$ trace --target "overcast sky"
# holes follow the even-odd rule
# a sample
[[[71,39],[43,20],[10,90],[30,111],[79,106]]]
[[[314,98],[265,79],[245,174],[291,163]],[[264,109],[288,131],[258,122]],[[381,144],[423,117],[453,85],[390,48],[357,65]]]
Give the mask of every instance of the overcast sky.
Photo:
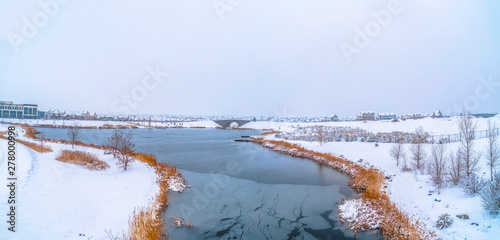
[[[352,116],[362,110],[403,113],[409,112],[456,111],[462,108],[475,112],[500,112],[500,5],[499,1],[455,0],[385,1],[377,0],[216,0],[169,1],[165,0],[56,1],[52,0],[30,1],[0,1],[0,100],[39,104],[40,110],[57,109],[72,111],[86,110],[101,113],[132,113],[238,115],[331,115]]]

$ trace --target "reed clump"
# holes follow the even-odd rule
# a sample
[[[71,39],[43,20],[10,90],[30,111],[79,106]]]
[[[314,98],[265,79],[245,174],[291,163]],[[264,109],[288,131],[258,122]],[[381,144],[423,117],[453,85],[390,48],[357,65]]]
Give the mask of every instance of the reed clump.
[[[317,152],[306,149],[300,145],[282,141],[266,140],[262,138],[258,138],[255,142],[259,142],[264,146],[283,153],[302,158],[310,159],[330,166],[335,169],[346,174],[350,177],[349,186],[356,190],[360,193],[359,198],[362,202],[366,202],[368,207],[376,216],[366,221],[373,221],[373,218],[377,218],[378,228],[386,239],[400,239],[417,240],[432,239],[436,237],[435,232],[427,229],[424,223],[419,220],[416,216],[410,216],[392,202],[387,194],[383,189],[385,184],[383,173],[374,168],[370,168],[359,165],[341,156],[337,156],[330,154]],[[350,222],[349,227],[355,231],[363,230],[367,224],[361,217],[359,222]]]
[[[168,207],[168,191],[170,188],[170,180],[173,178],[178,178],[184,183],[185,181],[177,168],[164,163],[158,163],[156,158],[153,154],[137,153],[133,153],[136,160],[143,162],[154,168],[157,178],[156,182],[159,187],[159,193],[153,198],[153,202],[146,208],[140,208],[135,210],[129,220],[129,231],[126,238],[130,240],[148,240],[165,239],[167,235],[166,227],[161,218],[161,213]]]
[[[87,169],[99,171],[104,170],[110,167],[109,164],[99,159],[96,154],[78,150],[61,150],[59,154],[56,158],[56,160],[67,163],[71,163],[87,168]]]

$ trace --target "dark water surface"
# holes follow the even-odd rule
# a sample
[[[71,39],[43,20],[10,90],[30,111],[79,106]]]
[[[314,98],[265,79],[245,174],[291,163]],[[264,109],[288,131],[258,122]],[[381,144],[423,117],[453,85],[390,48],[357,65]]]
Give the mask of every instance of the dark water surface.
[[[381,239],[378,235],[361,234],[354,238],[351,232],[344,230],[345,226],[339,224],[336,219],[338,214],[336,208],[343,198],[352,198],[357,195],[347,186],[348,177],[328,167],[306,160],[277,153],[253,143],[233,141],[243,135],[259,135],[261,131],[251,130],[185,129],[132,129],[133,136],[137,151],[156,155],[158,160],[176,166],[180,169],[188,184],[192,186],[182,193],[173,192],[169,194],[169,206],[163,215],[168,227],[169,237],[174,240],[181,239]],[[90,129],[81,129],[80,141],[101,145],[114,130]],[[60,139],[67,139],[66,129],[36,128],[45,132],[47,138]],[[175,228],[171,225],[174,217],[182,217],[185,222],[190,221],[194,227],[188,230],[184,227]]]

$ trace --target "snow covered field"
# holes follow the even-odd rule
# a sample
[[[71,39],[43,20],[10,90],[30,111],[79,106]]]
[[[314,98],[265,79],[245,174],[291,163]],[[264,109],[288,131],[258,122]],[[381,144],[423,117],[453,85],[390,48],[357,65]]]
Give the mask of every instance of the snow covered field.
[[[390,132],[394,131],[409,132],[413,132],[417,126],[423,126],[425,131],[432,135],[445,134],[454,134],[459,132],[456,123],[457,117],[453,117],[449,118],[427,118],[415,120],[411,119],[404,121],[395,122],[385,121],[369,121],[365,122],[361,121],[339,122],[322,122],[312,123],[278,122],[269,122],[261,121],[248,123],[242,126],[244,128],[267,129],[272,129],[286,132],[291,131],[299,127],[313,126],[317,125],[345,127],[358,127],[367,131],[375,133],[380,132]],[[477,118],[478,130],[483,130],[487,129],[487,123],[488,119],[484,118]],[[494,117],[498,122],[497,126],[500,125],[500,114]]]
[[[54,160],[61,149],[72,149],[67,145],[47,143],[55,151],[41,154],[19,144],[17,148],[18,159],[17,166],[18,183],[17,190],[17,216],[16,233],[8,232],[4,214],[4,220],[0,221],[0,239],[94,239],[101,240],[109,239],[105,230],[111,231],[115,234],[127,231],[129,218],[136,207],[146,207],[151,199],[158,191],[154,169],[143,163],[136,161],[133,166],[125,171],[117,167],[115,161],[111,155],[104,155],[102,150],[76,146],[74,150],[81,150],[97,154],[100,159],[107,162],[111,167],[103,171],[92,171],[76,165],[61,162]],[[6,162],[7,140],[0,140],[0,176],[6,176]],[[6,201],[8,193],[4,183],[0,190],[0,208],[3,213],[9,208]],[[7,125],[0,125],[0,131],[6,131]]]
[[[392,179],[386,180],[391,200],[398,204],[402,209],[411,215],[414,214],[425,222],[431,230],[435,230],[438,236],[443,239],[497,239],[500,234],[500,217],[493,217],[482,208],[481,199],[478,195],[474,196],[467,195],[462,189],[451,184],[443,188],[439,194],[429,175],[415,172],[404,172],[396,165],[396,161],[390,156],[391,143],[380,143],[377,148],[374,143],[356,142],[328,142],[321,145],[317,142],[297,141],[287,141],[299,144],[308,149],[320,152],[342,155],[355,162],[360,159],[364,159],[360,164],[372,165],[384,172],[386,176],[390,175]],[[396,123],[388,122],[345,122],[329,123],[327,125],[360,127],[372,131],[388,132],[395,131],[412,132],[416,126],[422,126],[424,130],[436,133],[457,133],[456,120],[448,121],[444,119],[429,119],[411,120]],[[434,227],[439,215],[449,213],[454,219],[453,225],[441,231]],[[490,179],[489,169],[486,164],[486,159],[482,158],[479,163],[479,175],[486,179]],[[479,139],[474,141],[478,150],[482,150],[486,147],[487,139]],[[479,130],[486,129],[487,119],[476,119]],[[446,144],[448,153],[458,149],[459,143]],[[470,218],[466,220],[460,219],[455,216],[467,213]],[[500,125],[500,118],[497,116],[491,119],[496,122],[497,126]],[[270,135],[265,139],[276,140],[283,140]],[[409,156],[409,144],[405,144],[405,150]],[[429,154],[431,145],[426,144],[425,149]],[[282,129],[288,125],[282,124]]]

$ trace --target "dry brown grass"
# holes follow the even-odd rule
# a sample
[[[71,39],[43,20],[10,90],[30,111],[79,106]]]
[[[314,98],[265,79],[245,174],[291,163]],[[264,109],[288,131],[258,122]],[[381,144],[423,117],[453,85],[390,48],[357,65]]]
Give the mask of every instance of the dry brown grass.
[[[264,136],[273,134],[280,133],[280,131],[267,131],[269,132],[265,132],[260,135]]]
[[[16,140],[16,142],[20,143],[34,150],[39,153],[42,153],[53,152],[53,151],[49,146],[45,146],[43,147],[43,151],[41,151],[41,148],[39,144],[22,140]]]
[[[53,151],[50,147],[46,146],[43,147],[43,151],[41,151],[41,149],[40,144],[22,140],[16,139],[15,141],[18,143],[25,145],[26,147],[30,148],[39,153],[42,153],[53,152]],[[0,132],[0,139],[3,139],[8,140],[7,136],[6,138],[5,136],[6,132]]]
[[[255,140],[260,141],[263,145],[276,151],[292,155],[298,157],[310,159],[327,165],[346,174],[350,177],[349,185],[360,193],[360,198],[364,200],[369,201],[375,212],[379,213],[381,220],[379,228],[386,239],[399,239],[418,240],[431,239],[435,238],[435,233],[426,229],[425,224],[420,221],[414,216],[409,216],[404,212],[395,204],[391,202],[388,195],[383,191],[384,185],[384,175],[376,169],[372,168],[368,168],[354,163],[342,157],[336,156],[330,154],[317,152],[306,149],[299,145],[281,141],[263,140],[261,137]],[[363,225],[362,223],[357,226],[352,226],[356,232]]]
[[[157,163],[156,157],[155,156],[151,154],[139,153],[135,153],[134,156],[136,160],[143,162],[147,164],[152,167],[155,167]]]
[[[139,127],[136,125],[126,125],[127,128],[136,129]]]
[[[121,125],[114,125],[106,124],[98,127],[100,128],[98,129],[129,129],[128,125],[129,126],[128,124],[127,126]]]
[[[78,146],[88,147],[97,149],[104,150],[105,148],[104,146],[100,145],[91,144],[80,142],[82,141],[75,141],[75,145]],[[62,139],[57,139],[59,140],[53,139],[46,139],[47,141],[48,142],[62,144],[72,145],[71,141]]]
[[[131,218],[129,220],[129,229],[128,236],[125,237],[125,239],[134,240],[152,240],[165,239],[167,236],[166,228],[161,218],[156,211],[153,211],[149,208],[136,208],[133,213]]]
[[[16,124],[14,125],[21,127],[24,131],[25,129],[25,134],[24,136],[31,139],[37,139],[36,135],[34,135],[40,133],[31,126],[27,124]]]
[[[98,170],[98,171],[107,169],[109,166],[107,163],[99,159],[96,154],[89,153],[84,151],[74,150],[61,150],[59,154],[56,158],[56,160],[67,163],[70,163],[85,167],[86,168],[92,170]]]
[[[136,160],[143,162],[154,168],[157,175],[157,183],[160,189],[158,194],[156,195],[152,204],[146,208],[136,209],[129,220],[129,232],[126,238],[132,240],[150,240],[165,239],[167,235],[166,227],[161,218],[161,213],[165,210],[168,205],[168,193],[169,185],[168,180],[172,177],[179,177],[183,179],[180,173],[176,168],[163,163],[158,163],[156,158],[153,154],[135,153],[134,155]]]

